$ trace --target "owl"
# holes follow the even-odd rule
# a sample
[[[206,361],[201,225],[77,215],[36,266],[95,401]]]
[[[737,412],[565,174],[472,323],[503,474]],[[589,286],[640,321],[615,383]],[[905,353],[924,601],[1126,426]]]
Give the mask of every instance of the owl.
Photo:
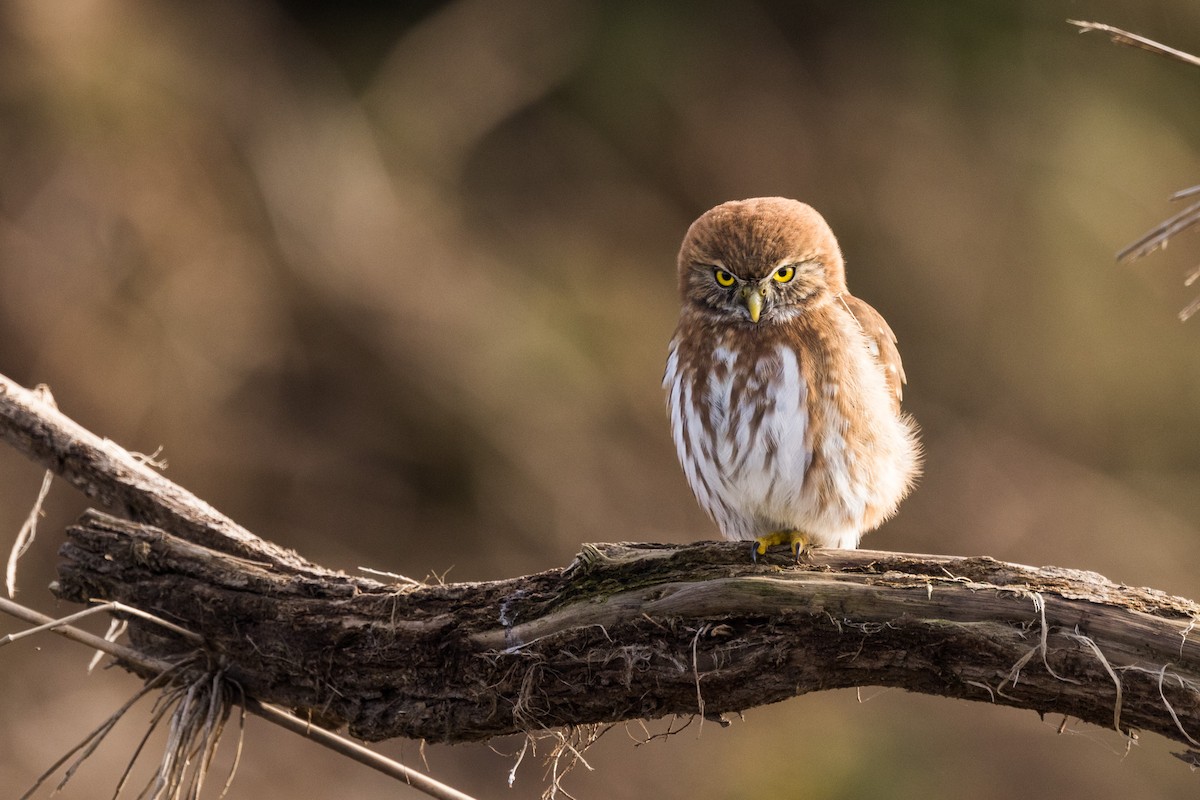
[[[798,559],[810,546],[855,549],[862,535],[886,521],[912,487],[921,465],[916,425],[900,408],[905,377],[892,330],[876,310],[847,291],[842,253],[828,223],[809,205],[785,198],[760,198],[722,203],[699,217],[688,229],[678,257],[678,277],[682,306],[678,326],[671,342],[664,379],[673,438],[686,478],[698,501],[729,540],[752,540],[752,559],[773,545],[789,544]]]

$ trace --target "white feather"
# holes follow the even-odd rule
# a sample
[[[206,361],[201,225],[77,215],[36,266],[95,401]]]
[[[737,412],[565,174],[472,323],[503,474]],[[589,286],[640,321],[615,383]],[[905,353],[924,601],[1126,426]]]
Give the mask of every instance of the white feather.
[[[748,356],[719,345],[712,352],[713,368],[706,382],[698,384],[679,366],[678,341],[672,343],[663,384],[667,389],[674,442],[687,479],[700,504],[730,540],[750,539],[779,530],[804,531],[817,546],[856,548],[864,526],[868,507],[885,507],[885,515],[905,493],[913,470],[911,423],[890,411],[890,398],[881,369],[855,377],[867,417],[875,421],[862,432],[871,442],[856,442],[895,456],[874,460],[876,468],[858,463],[845,437],[849,427],[834,401],[825,404],[825,427],[809,435],[808,392],[794,348],[784,345],[760,355],[753,364],[739,363]],[[825,468],[826,487],[813,487],[808,473],[813,456],[808,447],[814,438]],[[767,405],[757,430],[753,430],[756,406],[743,398],[765,397]],[[749,374],[743,393],[733,397],[734,375]],[[844,387],[826,385],[822,394],[833,400]],[[693,397],[694,385],[703,386],[704,398]],[[707,439],[707,427],[715,433],[715,446]],[[751,448],[737,445],[749,441]]]

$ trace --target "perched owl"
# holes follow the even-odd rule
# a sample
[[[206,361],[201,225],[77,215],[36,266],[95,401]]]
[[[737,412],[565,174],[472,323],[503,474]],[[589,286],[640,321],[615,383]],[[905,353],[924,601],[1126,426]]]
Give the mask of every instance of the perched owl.
[[[892,330],[877,310],[847,292],[841,251],[827,222],[809,205],[785,198],[760,198],[724,203],[705,213],[688,228],[677,261],[682,310],[670,347],[664,380],[674,441],[687,479],[698,501],[729,540],[754,540],[753,558],[775,544],[789,544],[798,557],[810,546],[855,549],[862,535],[888,519],[911,488],[919,471],[920,453],[915,424],[900,408],[904,373]]]

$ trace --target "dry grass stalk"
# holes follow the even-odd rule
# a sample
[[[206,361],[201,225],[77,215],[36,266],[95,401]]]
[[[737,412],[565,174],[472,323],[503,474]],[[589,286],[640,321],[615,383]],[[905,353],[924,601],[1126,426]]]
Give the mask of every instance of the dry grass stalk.
[[[1118,261],[1134,261],[1167,246],[1169,240],[1200,222],[1200,201],[1190,205],[1178,213],[1160,223],[1117,254]],[[1079,27],[1081,32],[1098,31],[1108,34],[1112,42],[1141,49],[1195,66],[1200,66],[1200,58],[1113,26],[1099,23],[1068,20],[1068,22]],[[1177,316],[1184,322],[1200,310],[1200,297],[1196,297]],[[1175,201],[1188,198],[1200,193],[1200,184],[1178,191],[1171,196],[1170,200]],[[1200,275],[1200,265],[1185,280],[1185,286],[1190,286]]]

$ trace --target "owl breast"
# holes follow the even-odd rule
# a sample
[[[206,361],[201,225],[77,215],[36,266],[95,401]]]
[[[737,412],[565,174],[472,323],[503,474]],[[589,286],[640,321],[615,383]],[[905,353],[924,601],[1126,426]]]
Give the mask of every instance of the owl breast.
[[[873,403],[891,403],[879,369],[870,363],[865,374],[846,374],[843,381],[822,379],[829,369],[806,369],[796,348],[788,343],[742,351],[719,342],[700,353],[680,351],[685,345],[679,340],[672,344],[665,377],[674,443],[689,484],[701,505],[729,539],[743,540],[782,530],[803,530],[817,546],[855,548],[862,532],[878,525],[894,508],[906,490],[909,476],[884,474],[882,467],[908,447],[907,430],[897,428],[890,408],[880,405],[878,418],[861,425],[854,416],[870,415]]]

